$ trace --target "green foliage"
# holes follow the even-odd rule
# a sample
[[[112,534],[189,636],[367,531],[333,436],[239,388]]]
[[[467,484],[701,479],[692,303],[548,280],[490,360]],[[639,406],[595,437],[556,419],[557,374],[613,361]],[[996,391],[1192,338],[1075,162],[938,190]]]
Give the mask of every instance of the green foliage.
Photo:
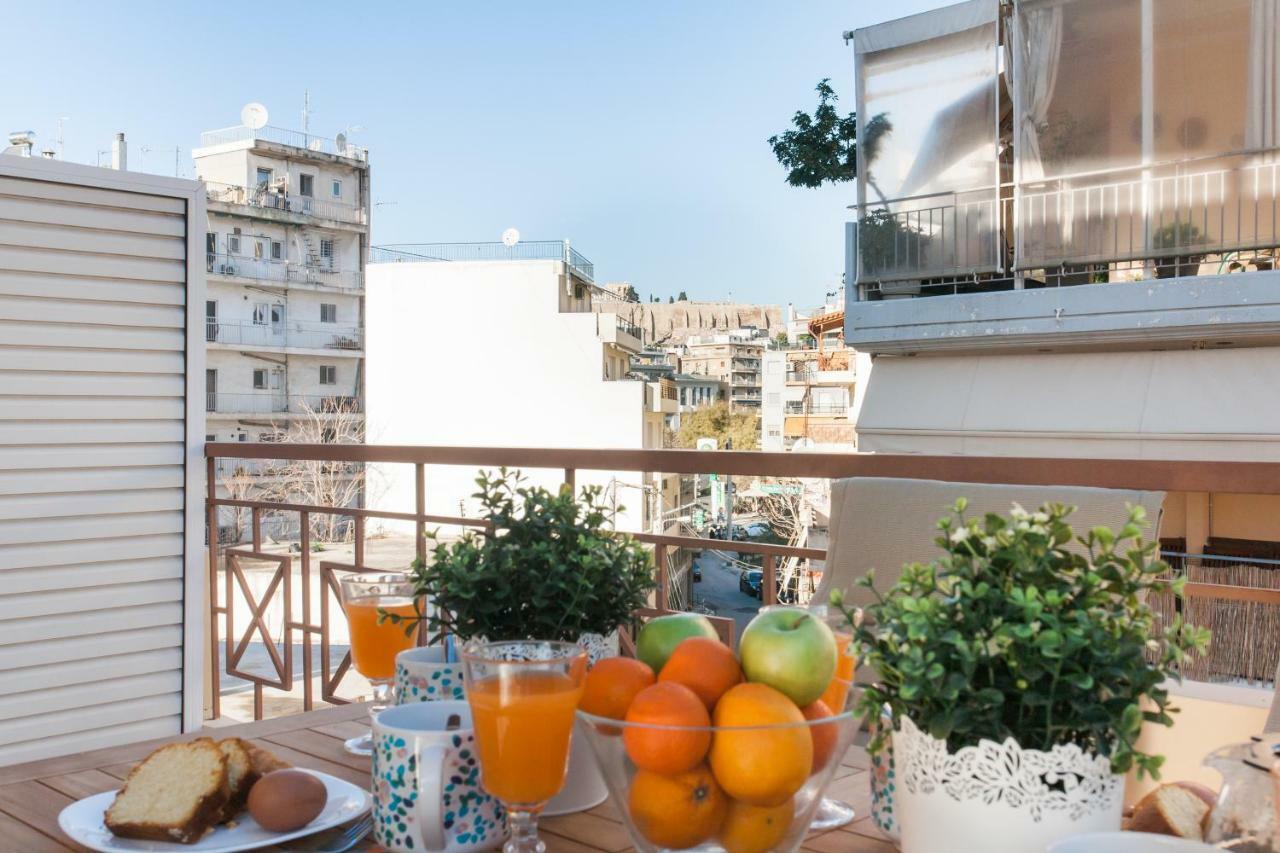
[[[411,572],[417,594],[434,604],[425,618],[434,643],[448,631],[463,642],[480,636],[492,641],[527,639],[573,641],[586,632],[606,634],[631,621],[635,610],[645,606],[654,585],[650,554],[640,543],[605,526],[611,516],[600,499],[600,486],[583,487],[580,502],[566,486],[554,495],[544,488],[521,486],[521,476],[504,468],[496,475],[484,471],[477,479],[479,500],[492,530],[485,533],[469,531],[456,541],[437,545],[429,565],[416,560]],[[393,622],[406,622],[406,632],[419,621],[382,614]]]
[[[1135,745],[1143,722],[1172,725],[1170,698],[1162,683],[1179,677],[1180,663],[1208,648],[1209,631],[1183,624],[1180,616],[1162,628],[1144,598],[1164,587],[1168,566],[1156,559],[1157,545],[1141,539],[1142,507],[1131,507],[1128,522],[1117,534],[1101,526],[1076,539],[1088,553],[1068,551],[1074,533],[1065,519],[1074,508],[1049,503],[1033,514],[1015,506],[1008,519],[996,514],[966,520],[963,499],[956,504],[953,517],[940,520],[937,544],[947,553],[935,563],[907,565],[899,582],[869,606],[853,633],[859,659],[879,671],[881,681],[867,688],[859,704],[863,712],[875,714],[886,704],[897,720],[905,716],[955,750],[987,738],[998,742],[1013,736],[1023,748],[1044,749],[1067,742],[1109,757],[1114,771],[1121,774],[1132,767],[1156,777],[1163,758],[1141,752]],[[838,594],[832,597],[852,623],[856,621]],[[858,583],[874,591],[874,575],[870,573]],[[1180,580],[1171,583],[1176,595],[1182,593]],[[871,747],[879,750],[884,734]]]
[[[1151,236],[1152,247],[1156,249],[1169,249],[1188,248],[1201,245],[1206,242],[1206,238],[1197,225],[1189,222],[1185,223],[1179,220],[1167,224],[1153,232]]]
[[[718,446],[723,449],[731,438],[733,450],[756,450],[759,446],[759,417],[749,412],[733,412],[728,402],[718,401],[681,415],[680,428],[675,440],[676,447],[693,448],[697,446],[697,439],[704,437],[715,437],[718,441]]]
[[[774,349],[786,349],[789,345],[789,338],[786,332],[778,332],[773,339],[773,345]]]
[[[632,285],[628,284],[623,294],[623,298],[628,301],[636,303],[641,302],[638,293]]]
[[[689,299],[686,292],[682,290],[679,293],[676,298],[676,301],[681,302],[689,301]]]
[[[815,88],[818,95],[818,104],[812,115],[798,110],[792,118],[793,128],[768,139],[777,161],[788,170],[787,181],[790,186],[816,188],[825,183],[840,183],[852,181],[856,176],[856,115],[852,113],[842,116],[836,110],[837,97],[829,84],[829,78],[823,78]],[[871,117],[864,129],[864,155],[868,164],[875,161],[884,138],[893,128],[884,113]]]
[[[870,210],[858,223],[858,250],[863,269],[870,274],[892,270],[905,259],[926,257],[930,238],[919,229],[909,225],[905,219],[900,219],[886,209]]]

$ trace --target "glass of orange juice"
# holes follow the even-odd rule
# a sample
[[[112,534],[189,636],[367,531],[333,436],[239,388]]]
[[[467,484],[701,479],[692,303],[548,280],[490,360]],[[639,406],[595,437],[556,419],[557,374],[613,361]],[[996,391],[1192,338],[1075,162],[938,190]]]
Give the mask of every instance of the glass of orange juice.
[[[381,612],[415,620],[419,617],[411,579],[403,573],[365,573],[343,576],[340,583],[342,605],[347,618],[353,668],[370,682],[373,694],[370,709],[371,718],[390,704],[390,695],[395,673],[395,658],[398,653],[414,645],[416,631],[407,628],[405,623],[395,623],[379,616]],[[372,755],[372,732],[345,741],[344,746],[350,754]]]
[[[541,853],[546,847],[537,837],[537,818],[544,806],[564,785],[576,708],[582,693],[587,666],[586,652],[575,644],[545,641],[515,641],[469,645],[462,653],[467,697],[471,708],[483,788],[506,806],[511,834],[503,853]]]

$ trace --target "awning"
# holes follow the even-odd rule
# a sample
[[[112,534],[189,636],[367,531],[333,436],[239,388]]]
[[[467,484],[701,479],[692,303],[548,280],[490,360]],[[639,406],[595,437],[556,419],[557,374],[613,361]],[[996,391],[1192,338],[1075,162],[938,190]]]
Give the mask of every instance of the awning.
[[[860,450],[878,452],[1047,457],[1280,461],[1280,347],[1222,350],[934,357],[881,357],[874,362],[856,423]]]

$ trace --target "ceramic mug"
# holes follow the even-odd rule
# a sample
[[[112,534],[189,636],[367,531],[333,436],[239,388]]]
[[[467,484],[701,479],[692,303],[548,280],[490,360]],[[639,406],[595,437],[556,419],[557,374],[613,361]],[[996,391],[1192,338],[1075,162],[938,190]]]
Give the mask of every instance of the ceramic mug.
[[[465,701],[462,662],[447,663],[445,659],[445,650],[443,646],[424,646],[405,650],[397,654],[395,661],[395,704],[399,705],[417,702],[449,700]]]
[[[442,700],[393,706],[379,713],[373,720],[372,778],[374,837],[386,850],[438,853],[466,853],[500,847],[509,830],[501,804],[482,789],[470,708],[465,701]],[[457,728],[449,729],[450,717],[456,717]]]

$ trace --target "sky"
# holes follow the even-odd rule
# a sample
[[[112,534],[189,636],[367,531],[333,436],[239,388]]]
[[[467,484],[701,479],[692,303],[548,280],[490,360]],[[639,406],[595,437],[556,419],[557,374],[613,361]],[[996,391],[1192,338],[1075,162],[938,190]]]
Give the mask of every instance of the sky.
[[[688,293],[689,298],[814,305],[839,285],[843,262],[843,227],[854,192],[851,184],[814,190],[789,187],[765,140],[788,127],[795,110],[814,108],[816,82],[829,76],[845,111],[853,111],[852,52],[840,36],[846,30],[944,5],[943,0],[805,0],[801,4],[761,0],[634,0],[630,2],[280,2],[20,2],[3,0],[5,76],[0,88],[0,131],[35,129],[39,148],[55,145],[61,116],[64,159],[96,164],[118,130],[128,135],[130,168],[172,175],[177,146],[180,175],[193,176],[190,154],[202,131],[239,124],[240,107],[253,100],[268,106],[271,125],[300,129],[304,91],[311,94],[310,132],[330,136],[351,127],[350,141],[370,149],[374,243],[492,241],[514,226],[526,240],[567,239],[596,265],[596,282],[630,280],[643,298]]]

